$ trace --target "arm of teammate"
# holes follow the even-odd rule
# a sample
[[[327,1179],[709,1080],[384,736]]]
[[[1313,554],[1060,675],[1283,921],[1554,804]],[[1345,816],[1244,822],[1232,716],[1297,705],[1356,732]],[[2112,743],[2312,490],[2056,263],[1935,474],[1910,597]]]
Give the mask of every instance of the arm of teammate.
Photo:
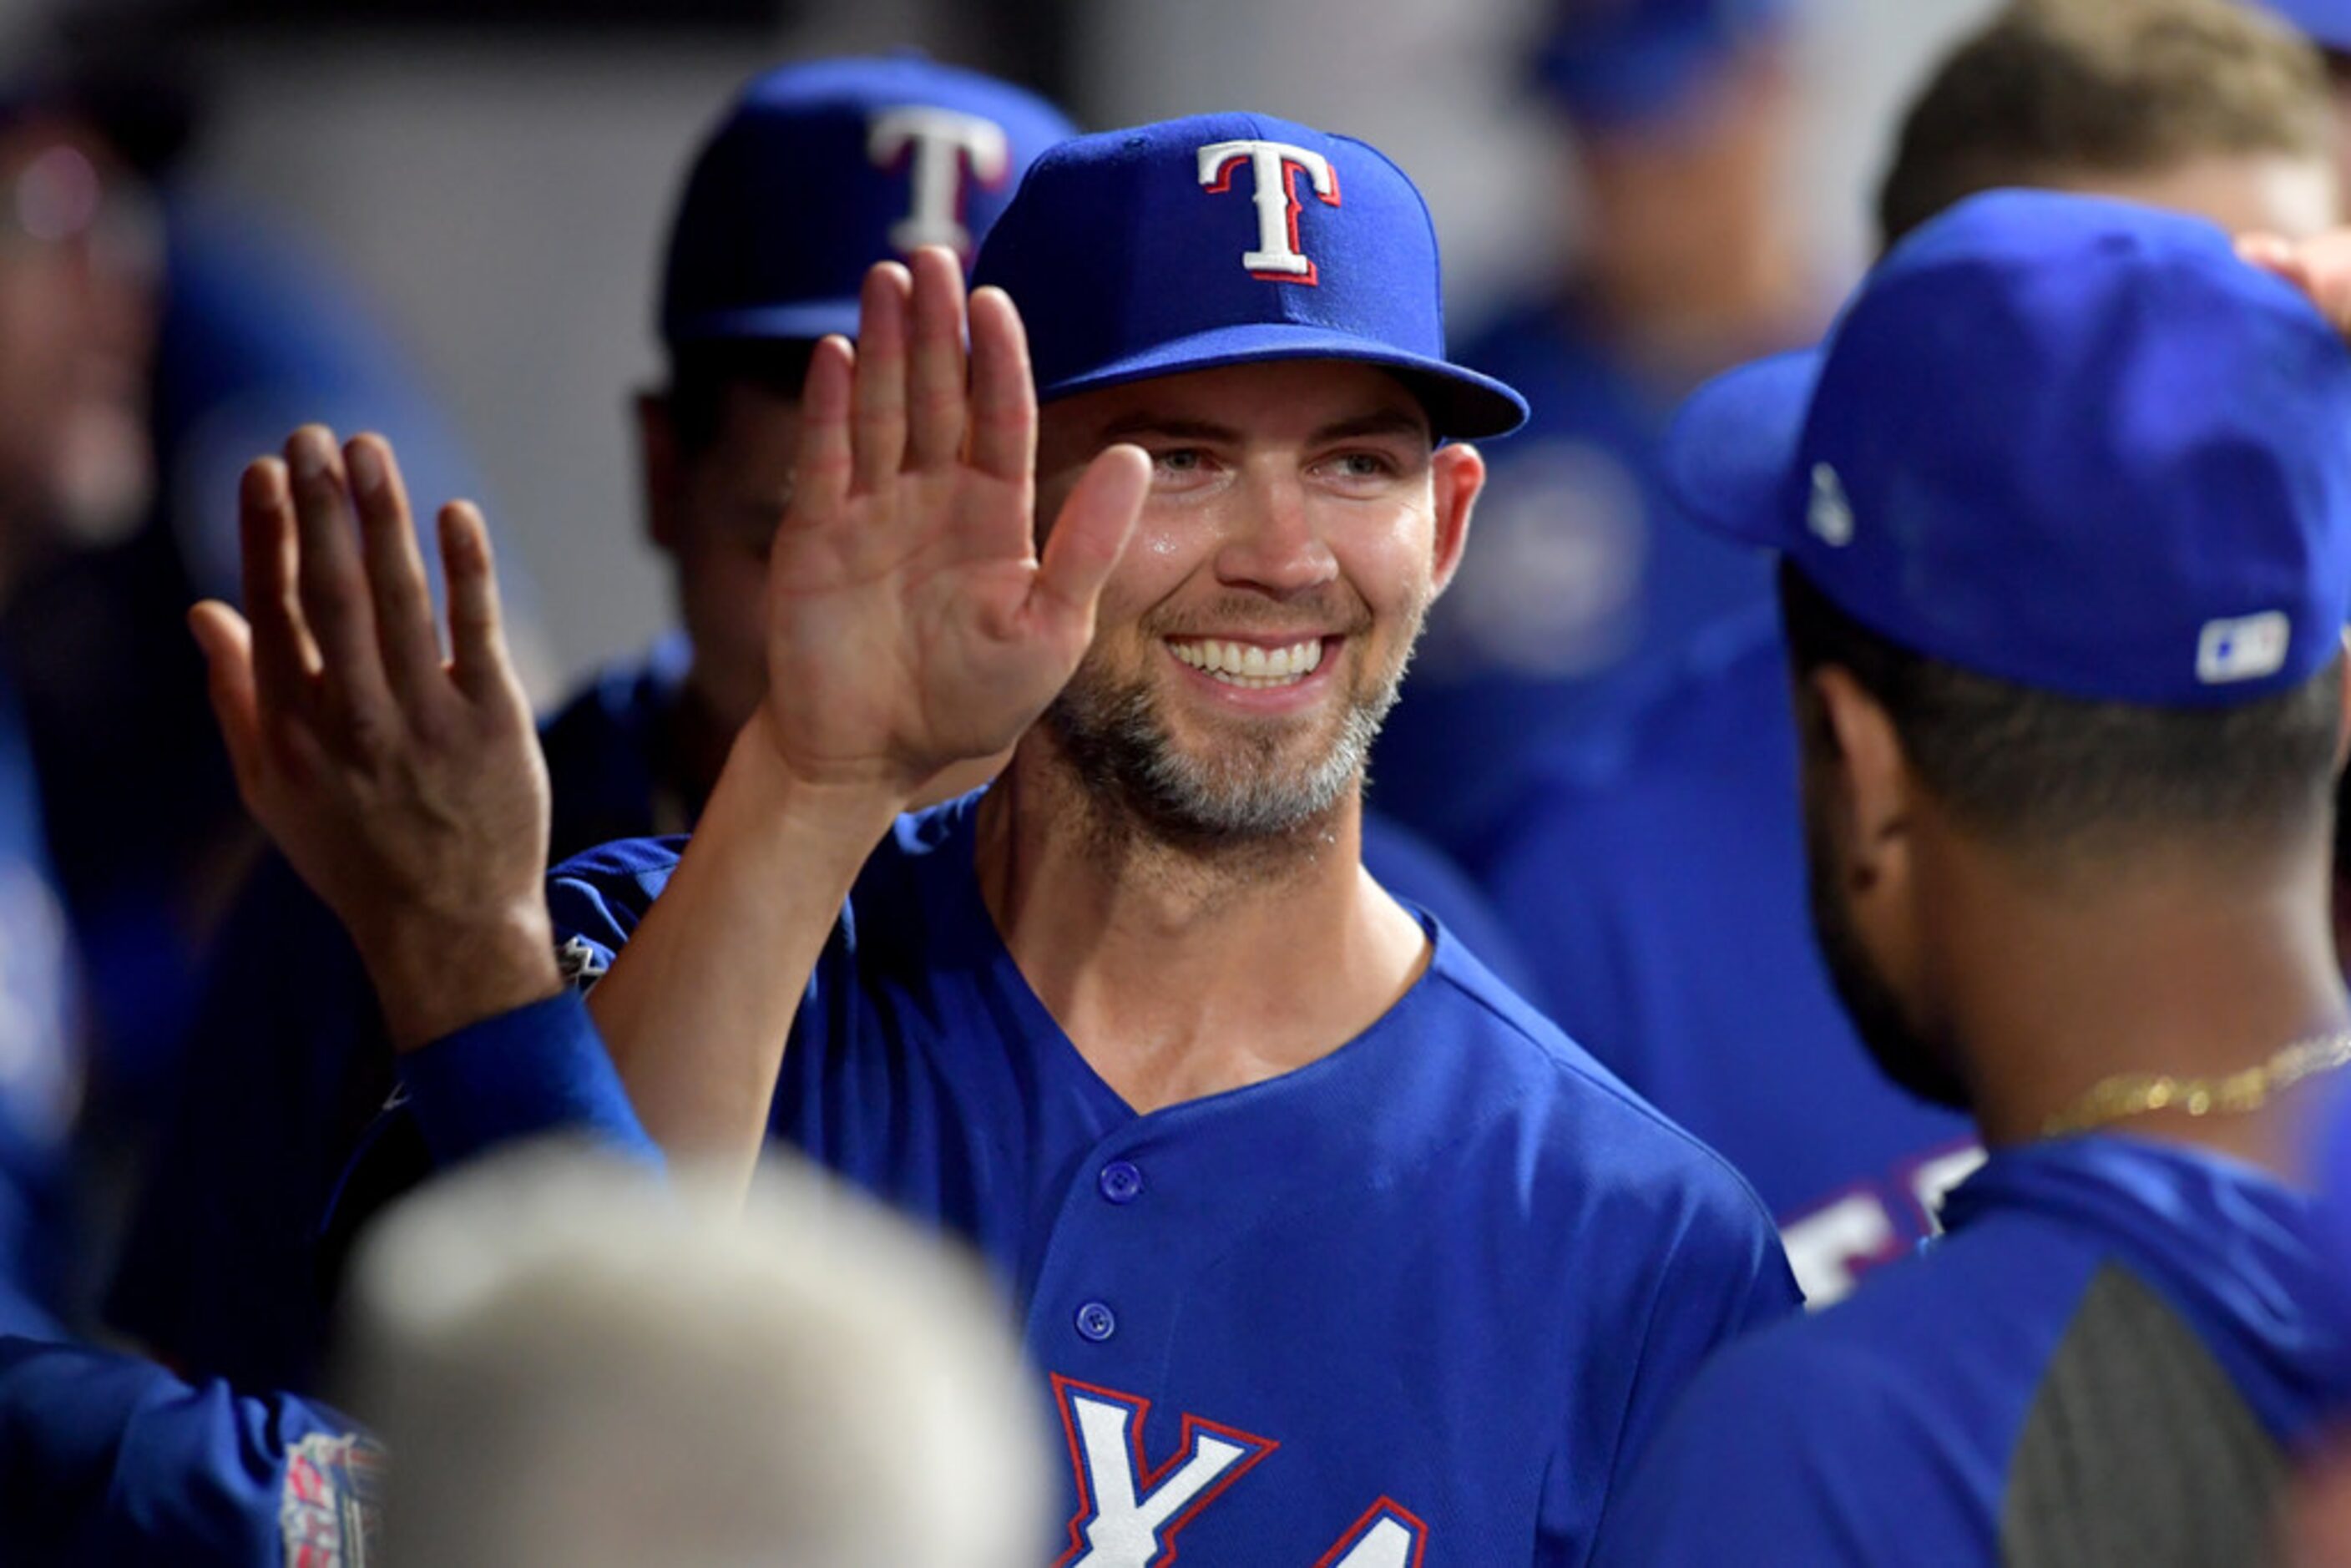
[[[449,657],[444,659],[401,476],[388,445],[363,434],[339,450],[330,434],[315,425],[295,433],[284,456],[250,465],[240,490],[245,613],[211,601],[192,612],[191,625],[208,659],[211,695],[245,803],[350,934],[376,992],[428,1142],[444,1162],[501,1139],[562,1126],[590,1129],[630,1149],[645,1145],[611,1064],[558,971],[543,883],[550,792],[529,709],[505,644],[487,531],[471,505],[453,502],[437,519],[448,600]]]
[[[768,697],[735,746],[683,859],[591,997],[592,1012],[648,1130],[667,1151],[715,1158],[747,1176],[763,1141],[775,1080],[800,998],[859,869],[894,819],[942,769],[1006,749],[1064,685],[1091,643],[1096,601],[1139,512],[1150,469],[1140,450],[1116,445],[1096,458],[1037,551],[1034,513],[1036,408],[1022,327],[1007,296],[983,289],[966,306],[959,267],[935,247],[871,271],[862,292],[859,344],[827,338],[816,350],[805,390],[794,505],[775,537],[768,585]]]
[[[245,1568],[254,1564],[353,1563],[363,1560],[374,1519],[377,1452],[370,1440],[337,1413],[287,1395],[245,1396],[216,1381],[193,1385],[152,1363],[81,1345],[0,1337],[0,1534],[11,1563],[61,1564],[152,1563]]]

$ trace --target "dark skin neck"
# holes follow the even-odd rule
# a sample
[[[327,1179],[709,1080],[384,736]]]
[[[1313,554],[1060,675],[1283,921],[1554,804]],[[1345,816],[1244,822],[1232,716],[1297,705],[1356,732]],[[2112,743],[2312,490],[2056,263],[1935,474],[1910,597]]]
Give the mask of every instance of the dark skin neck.
[[[1943,1038],[1959,1042],[1980,1129],[1992,1147],[2033,1141],[2048,1118],[2074,1105],[2104,1078],[2136,1072],[2212,1079],[2265,1063],[2288,1043],[2343,1029],[2351,1010],[2335,954],[2329,904],[2329,858],[2323,834],[2297,834],[2287,843],[2190,850],[2098,865],[2029,867],[2001,852],[1921,842],[1921,886],[1935,889],[1935,907],[1920,918],[1921,946]],[[2294,1111],[2306,1091],[2289,1091],[2261,1113],[2193,1117],[2172,1110],[2126,1116],[2099,1129],[2198,1145],[2298,1180]]]

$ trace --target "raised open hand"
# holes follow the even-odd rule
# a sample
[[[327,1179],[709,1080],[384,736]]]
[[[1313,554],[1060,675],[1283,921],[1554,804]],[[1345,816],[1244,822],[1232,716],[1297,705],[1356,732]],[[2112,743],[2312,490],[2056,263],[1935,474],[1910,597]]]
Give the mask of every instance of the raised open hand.
[[[215,601],[196,605],[189,622],[209,662],[211,695],[246,806],[358,942],[398,1046],[413,1046],[558,988],[543,883],[549,810],[549,785],[528,702],[507,653],[486,529],[470,504],[450,504],[437,519],[449,605],[450,655],[444,662],[404,490],[388,444],[362,434],[339,452],[330,432],[311,425],[287,441],[285,461],[259,459],[245,472],[240,500],[246,614]]]
[[[1092,642],[1096,601],[1130,535],[1150,481],[1149,459],[1138,447],[1113,445],[1096,457],[1053,522],[1040,557],[1034,545],[1036,405],[1023,329],[1008,296],[983,288],[966,306],[960,269],[950,252],[926,247],[906,267],[886,262],[867,275],[856,347],[836,337],[820,344],[808,376],[792,507],[775,538],[769,580],[768,697],[758,719],[794,777],[809,784],[876,789],[907,800],[941,768],[1008,747],[1061,690]]]

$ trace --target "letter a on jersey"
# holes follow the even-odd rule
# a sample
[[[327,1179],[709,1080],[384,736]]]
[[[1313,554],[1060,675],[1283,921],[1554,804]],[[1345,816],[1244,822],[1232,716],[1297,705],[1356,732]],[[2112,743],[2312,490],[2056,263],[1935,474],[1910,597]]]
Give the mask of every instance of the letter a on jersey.
[[[1009,172],[1008,138],[999,124],[976,116],[934,107],[912,106],[886,110],[874,117],[869,131],[867,154],[877,166],[888,168],[905,157],[910,164],[911,211],[889,229],[889,242],[904,254],[925,245],[943,245],[968,259],[973,248],[973,238],[962,216],[966,176],[991,187],[1001,184]]]
[[[1208,144],[1198,149],[1198,183],[1211,193],[1229,191],[1233,170],[1244,162],[1250,167],[1259,234],[1257,247],[1244,252],[1240,261],[1254,277],[1317,286],[1320,276],[1315,263],[1301,252],[1298,225],[1302,203],[1295,185],[1298,175],[1304,174],[1320,201],[1334,208],[1342,204],[1336,172],[1323,155],[1287,143],[1245,140]]]

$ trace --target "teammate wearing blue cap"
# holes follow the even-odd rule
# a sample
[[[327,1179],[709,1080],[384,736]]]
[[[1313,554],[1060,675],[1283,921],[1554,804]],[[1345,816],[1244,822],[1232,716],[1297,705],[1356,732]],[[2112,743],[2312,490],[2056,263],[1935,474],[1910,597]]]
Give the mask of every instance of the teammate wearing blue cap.
[[[1830,303],[1782,190],[1798,115],[1790,0],[1553,0],[1532,73],[1540,98],[1574,152],[1577,221],[1572,265],[1532,283],[1536,296],[1511,302],[1463,347],[1462,360],[1519,385],[1533,407],[1529,429],[1498,455],[1477,552],[1432,620],[1413,689],[1382,739],[1373,799],[1466,861],[1477,855],[1526,762],[1549,741],[1612,732],[1625,705],[1648,689],[1695,633],[1726,614],[1768,603],[1769,578],[1760,560],[1675,518],[1659,486],[1656,445],[1677,402],[1707,376],[1755,354],[1813,340]]]
[[[394,535],[405,510],[381,472],[257,466],[249,493],[252,627],[214,605],[196,618],[249,800],[330,903],[370,930],[400,819],[380,801],[420,779],[450,801],[432,838],[434,903],[465,937],[460,963],[427,968],[395,931],[361,945],[390,1008],[414,1117],[443,1159],[521,1130],[586,1120],[631,1137],[633,1110],[666,1149],[746,1168],[772,1134],[982,1250],[1016,1308],[1068,1445],[1070,1511],[1060,1563],[1101,1568],[1190,1559],[1338,1565],[1583,1561],[1620,1468],[1709,1348],[1795,1301],[1765,1215],[1726,1166],[1603,1074],[1430,920],[1367,878],[1357,853],[1362,762],[1427,606],[1458,560],[1483,466],[1467,438],[1504,433],[1523,416],[1516,393],[1446,360],[1433,231],[1416,190],[1372,148],[1270,118],[1226,114],[1075,140],[1041,157],[982,248],[968,316],[953,257],[933,249],[868,277],[856,343],[821,342],[807,385],[795,499],[772,555],[768,697],[736,745],[693,838],[614,845],[559,872],[553,897],[569,967],[590,977],[608,1059],[558,983],[545,911],[511,841],[465,824],[528,820],[529,771],[494,766],[513,746],[443,713]],[[1018,741],[1003,776],[983,794],[902,816],[939,774]],[[461,632],[457,684],[479,683],[495,645]],[[296,663],[306,625],[327,660],[316,676]]]
[[[1562,1025],[1641,1093],[1739,1166],[1780,1218],[1792,1263],[1812,1302],[1824,1304],[1930,1233],[1939,1198],[1980,1156],[1965,1118],[1907,1095],[1874,1072],[1834,994],[1806,925],[1795,735],[1778,612],[1768,604],[1713,632],[1619,738],[1552,751],[1532,767],[1477,869],[1547,969],[1541,1001]],[[1889,244],[1969,193],[2009,183],[2099,191],[2199,213],[2228,226],[2303,233],[2335,220],[2323,81],[2306,49],[2229,0],[2037,0],[2009,7],[1948,56],[1907,114],[1878,205]]]
[[[2304,1171],[2294,1116],[2313,1082],[2351,1063],[2351,1009],[2329,940],[2326,879],[2333,788],[2346,742],[2345,627],[2351,591],[2351,356],[2335,327],[2291,286],[2245,265],[2216,225],[2106,199],[2004,191],[1970,199],[1900,245],[1867,282],[1821,352],[1765,361],[1711,383],[1684,411],[1668,449],[1679,493],[1709,526],[1782,552],[1816,930],[1840,996],[1883,1070],[1907,1087],[1972,1113],[1992,1155],[1949,1200],[1945,1237],[1835,1307],[1761,1333],[1715,1360],[1676,1409],[1611,1521],[1600,1559],[1632,1563],[1967,1562],[2179,1563],[2264,1560],[2287,1459],[2351,1400],[2351,1316]]]

